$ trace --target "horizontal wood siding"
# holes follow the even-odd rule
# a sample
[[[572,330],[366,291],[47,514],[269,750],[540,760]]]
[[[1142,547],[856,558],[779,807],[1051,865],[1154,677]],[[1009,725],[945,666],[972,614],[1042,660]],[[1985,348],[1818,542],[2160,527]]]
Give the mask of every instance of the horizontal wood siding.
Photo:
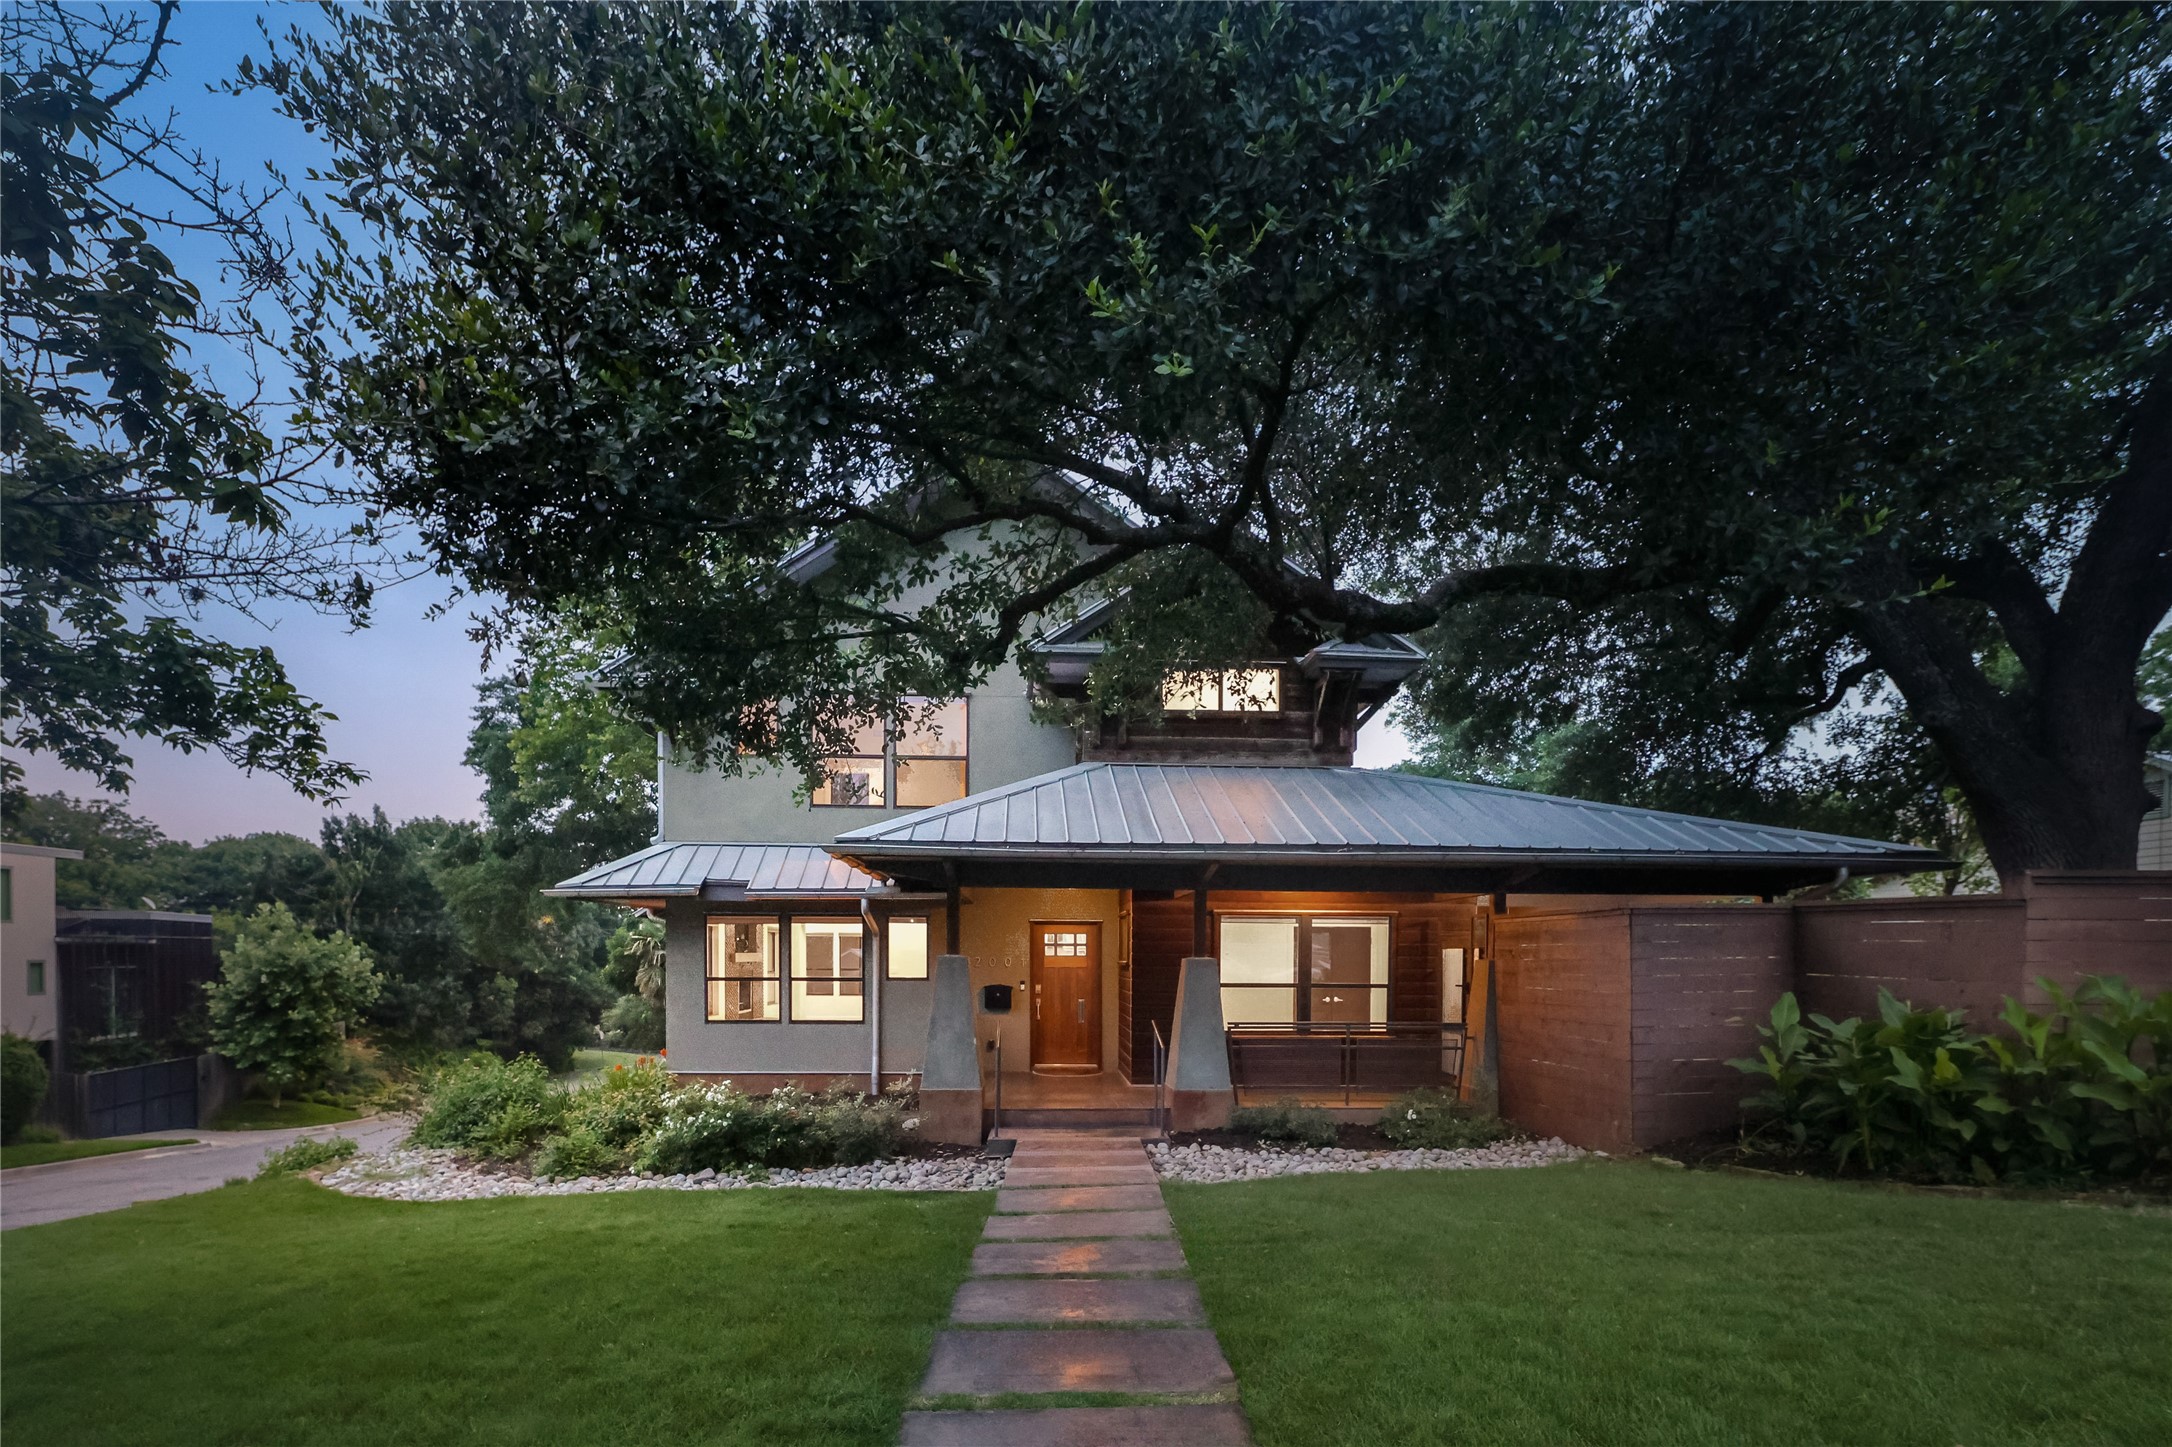
[[[1501,1114],[1530,1130],[1588,1148],[1618,1151],[1633,1146],[1631,1031],[1630,917],[1625,910],[1559,915],[1510,915],[1494,920]]]
[[[1805,1013],[1821,1013],[1834,1018],[1875,1016],[1879,989],[1921,1006],[1937,1005],[1962,1009],[1979,1028],[1993,1023],[2003,999],[2021,985],[2027,905],[2018,897],[1979,897],[1876,900],[1795,905],[1796,993]]]
[[[1758,1023],[1767,1019],[1773,1003],[1792,986],[1793,947],[1788,906],[1708,906],[1637,908],[1630,913],[1632,1141],[1647,1148],[1738,1124],[1741,1100],[1755,1088],[1752,1079],[1726,1062],[1756,1053]]]
[[[2172,871],[2129,874],[2031,874],[2026,885],[2027,921],[2023,951],[2024,977],[2017,989],[2032,1006],[2044,1003],[2036,979],[2046,976],[2065,984],[2084,974],[2121,975],[2136,989],[2150,995],[2172,989]]]
[[[1191,953],[1193,912],[1190,895],[1162,896],[1140,893],[1133,896],[1128,1005],[1123,1012],[1131,1059],[1126,1078],[1139,1083],[1150,1083],[1153,1054],[1152,1025],[1159,1024],[1165,1042],[1171,1033],[1181,960]]]

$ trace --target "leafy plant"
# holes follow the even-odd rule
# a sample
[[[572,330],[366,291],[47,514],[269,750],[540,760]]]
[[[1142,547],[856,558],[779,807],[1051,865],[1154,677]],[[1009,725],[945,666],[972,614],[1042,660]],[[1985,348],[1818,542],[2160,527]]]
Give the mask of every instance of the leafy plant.
[[[509,1062],[480,1052],[438,1073],[430,1084],[426,1107],[411,1137],[418,1145],[455,1148],[493,1159],[518,1159],[561,1125],[570,1107],[570,1097],[535,1056],[522,1055]]]
[[[381,986],[369,951],[338,931],[322,939],[305,928],[282,903],[261,906],[239,925],[233,946],[226,952],[220,979],[209,987],[212,1040],[219,1051],[243,1069],[261,1071],[275,1107],[283,1091],[309,1082],[327,1071],[348,1027],[377,996]]]
[[[1315,1147],[1332,1146],[1337,1138],[1337,1124],[1326,1110],[1305,1105],[1293,1098],[1284,1098],[1262,1106],[1240,1107],[1232,1112],[1230,1128],[1233,1132],[1252,1135],[1264,1142],[1279,1142]]]
[[[49,1086],[49,1071],[34,1044],[26,1038],[11,1033],[0,1036],[0,1143],[14,1143],[42,1104]]]
[[[547,1138],[538,1149],[535,1164],[537,1174],[559,1177],[589,1175],[623,1170],[636,1143],[665,1119],[675,1087],[661,1063],[644,1058],[631,1067],[617,1065],[592,1084],[570,1094],[562,1132]]]
[[[1987,1182],[2088,1176],[2131,1177],[2172,1168],[2172,992],[2146,1000],[2116,978],[2088,977],[2070,995],[2048,980],[2039,981],[2050,1007],[2039,1015],[2008,999],[2001,1016],[2008,1034],[1974,1034],[1955,1011],[1915,1009],[1881,990],[1877,1020],[1804,1018],[1792,993],[1775,1003],[1758,1057],[1730,1062],[1767,1083],[1747,1104],[1758,1119],[1745,1140],[1754,1150],[1822,1155],[1841,1170]]]
[[[1450,1090],[1423,1088],[1399,1096],[1383,1109],[1379,1129],[1397,1146],[1413,1149],[1461,1149],[1491,1144],[1513,1135],[1513,1129],[1496,1115],[1473,1110]]]
[[[261,1179],[282,1174],[305,1172],[334,1161],[350,1159],[358,1150],[357,1142],[348,1137],[314,1138],[304,1137],[267,1156],[258,1169],[257,1177]]]
[[[908,1108],[902,1096],[871,1097],[842,1089],[816,1095],[788,1085],[762,1097],[748,1096],[726,1083],[683,1090],[676,1094],[664,1119],[642,1139],[633,1156],[637,1170],[668,1174],[711,1169],[725,1170],[748,1167],[803,1167],[864,1162],[894,1152],[905,1138],[904,1122]]]

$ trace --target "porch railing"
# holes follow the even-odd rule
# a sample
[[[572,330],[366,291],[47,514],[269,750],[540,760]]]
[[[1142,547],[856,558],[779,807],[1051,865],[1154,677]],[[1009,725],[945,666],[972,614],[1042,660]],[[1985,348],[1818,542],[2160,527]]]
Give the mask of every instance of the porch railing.
[[[1347,1105],[1358,1092],[1391,1093],[1426,1086],[1454,1089],[1460,1085],[1464,1052],[1464,1029],[1461,1025],[1420,1022],[1309,1022],[1264,1024],[1246,1023],[1225,1027],[1232,1085],[1241,1097],[1245,1090],[1339,1092]]]
[[[1164,1140],[1168,1137],[1168,1110],[1165,1084],[1167,1057],[1166,1043],[1157,1021],[1150,1021],[1153,1040],[1152,1078],[1154,1091],[1154,1123],[1158,1137]]]

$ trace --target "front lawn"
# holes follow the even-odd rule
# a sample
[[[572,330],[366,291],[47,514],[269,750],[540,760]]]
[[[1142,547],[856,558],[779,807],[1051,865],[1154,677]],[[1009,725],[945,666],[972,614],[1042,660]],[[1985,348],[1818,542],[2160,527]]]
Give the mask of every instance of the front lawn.
[[[988,1195],[810,1191],[651,1192],[419,1205],[346,1198],[286,1177],[8,1233],[0,1296],[0,1438],[27,1444],[420,1444],[581,1443],[890,1445],[991,1202]]]
[[[161,1147],[190,1145],[195,1143],[193,1138],[177,1139],[101,1139],[51,1142],[27,1142],[0,1147],[0,1169],[51,1163]]]
[[[305,1100],[285,1099],[275,1108],[270,1101],[258,1098],[246,1098],[228,1107],[215,1118],[212,1128],[224,1130],[282,1129],[343,1123],[360,1118],[360,1112],[346,1107]]]
[[[1405,1444],[1861,1444],[1865,1447],[2172,1442],[2172,1214],[1901,1192],[1860,1186],[1594,1163],[1542,1169],[1311,1177],[1165,1189],[1186,1251],[1262,1447]]]

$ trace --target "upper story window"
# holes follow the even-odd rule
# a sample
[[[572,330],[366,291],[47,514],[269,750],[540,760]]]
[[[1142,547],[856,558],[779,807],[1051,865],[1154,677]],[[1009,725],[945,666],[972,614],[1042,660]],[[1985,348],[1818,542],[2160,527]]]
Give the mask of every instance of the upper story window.
[[[1163,684],[1162,705],[1166,711],[1192,713],[1230,713],[1275,712],[1281,710],[1281,670],[1273,668],[1250,668],[1171,675]]]
[[[901,725],[893,742],[886,746],[884,728],[871,724],[858,731],[853,753],[825,759],[825,781],[814,793],[812,803],[821,806],[900,807],[920,808],[965,798],[968,779],[968,709],[963,699],[925,709],[926,700],[907,699],[917,717]]]

